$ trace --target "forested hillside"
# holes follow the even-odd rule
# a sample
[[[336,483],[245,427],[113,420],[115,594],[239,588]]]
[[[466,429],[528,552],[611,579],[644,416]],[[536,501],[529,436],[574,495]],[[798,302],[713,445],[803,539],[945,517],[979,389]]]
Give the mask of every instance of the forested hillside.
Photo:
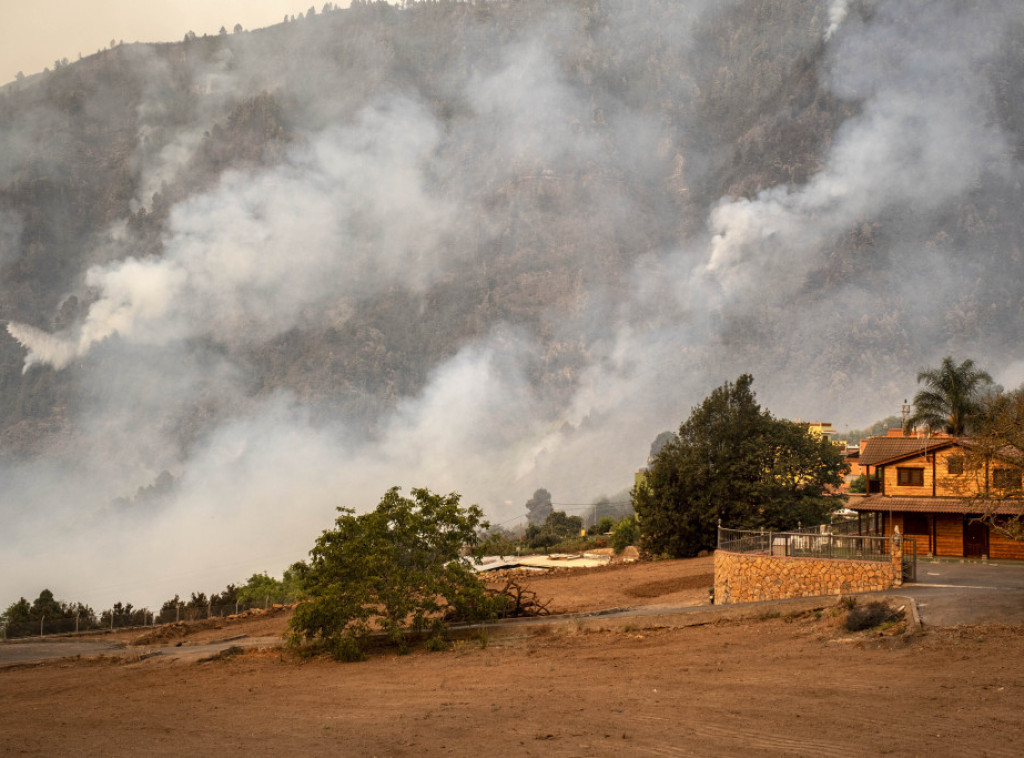
[[[0,460],[9,486],[3,514],[75,512],[75,519],[148,519],[155,508],[177,525],[202,512],[221,530],[289,508],[305,509],[296,529],[307,529],[334,506],[396,484],[459,490],[500,520],[514,518],[530,492],[546,486],[558,501],[581,502],[628,487],[655,434],[678,424],[708,389],[748,371],[772,413],[862,426],[896,411],[919,369],[948,354],[974,357],[1007,385],[1024,379],[1018,336],[1024,292],[1021,156],[1024,145],[1024,10],[1016,3],[973,0],[519,0],[506,2],[360,3],[259,30],[158,45],[121,45],[0,89],[0,320]]]

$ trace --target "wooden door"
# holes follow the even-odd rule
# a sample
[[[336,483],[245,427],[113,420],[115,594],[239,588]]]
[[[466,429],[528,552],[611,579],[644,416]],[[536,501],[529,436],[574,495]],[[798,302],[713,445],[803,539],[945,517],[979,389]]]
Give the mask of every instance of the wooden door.
[[[964,522],[964,536],[963,540],[965,557],[979,557],[988,555],[988,528],[986,524],[974,521],[969,517],[965,517]]]

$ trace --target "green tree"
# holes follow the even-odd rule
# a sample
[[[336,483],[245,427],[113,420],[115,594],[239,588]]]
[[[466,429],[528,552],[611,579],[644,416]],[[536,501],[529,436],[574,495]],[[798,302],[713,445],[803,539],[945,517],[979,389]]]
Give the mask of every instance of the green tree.
[[[692,556],[715,545],[717,521],[734,528],[786,528],[822,522],[843,502],[841,496],[827,494],[830,488],[838,487],[846,470],[840,451],[828,441],[810,434],[803,425],[774,418],[756,403],[751,375],[741,375],[734,384],[729,382],[714,390],[680,427],[678,434],[663,447],[648,470],[644,486],[635,488],[633,495],[641,533],[641,545],[647,552],[678,557]]]
[[[30,611],[30,616],[32,620],[37,620],[45,616],[48,618],[56,618],[64,616],[64,609],[61,603],[56,600],[52,592],[48,589],[44,589],[40,593],[39,597],[33,602]]]
[[[22,596],[18,601],[10,605],[0,616],[0,627],[4,628],[5,636],[12,637],[22,636],[31,633],[30,614],[31,604]]]
[[[620,553],[626,548],[637,543],[640,534],[638,526],[635,517],[627,517],[620,520],[613,528],[612,541],[612,546],[616,553]]]
[[[306,567],[304,563],[298,562],[289,567],[285,572],[281,580],[271,577],[265,572],[258,574],[253,574],[244,585],[237,590],[237,599],[240,604],[250,605],[281,604],[294,602],[299,596],[301,588],[301,576]]]
[[[969,441],[965,441],[962,474],[955,479],[962,491],[962,497],[973,503],[971,510],[994,531],[1017,541],[1024,541],[1024,388],[1012,392],[995,394],[985,400],[974,421],[975,433]]]
[[[438,495],[421,488],[411,490],[412,498],[403,497],[397,487],[388,490],[375,510],[358,516],[350,509],[342,508],[333,528],[322,533],[311,552],[311,560],[301,579],[306,600],[298,605],[291,621],[293,644],[328,650],[341,659],[352,660],[362,659],[369,636],[377,630],[404,652],[408,647],[408,634],[427,635],[432,642],[442,641],[449,619],[475,619],[490,616],[493,604],[470,564],[462,558],[464,550],[479,557],[479,530],[488,528],[478,506],[461,507],[459,494]]]
[[[551,511],[542,524],[529,524],[525,532],[524,539],[531,548],[546,548],[551,547],[571,538],[578,537],[582,529],[582,518],[578,516],[569,516],[563,511]]]
[[[970,430],[981,409],[982,391],[993,382],[988,373],[976,368],[974,361],[969,358],[957,366],[951,357],[947,356],[939,368],[920,372],[917,377],[918,384],[924,382],[926,387],[915,394],[913,401],[914,411],[904,424],[907,431],[922,425],[933,431],[940,431],[961,437]]]

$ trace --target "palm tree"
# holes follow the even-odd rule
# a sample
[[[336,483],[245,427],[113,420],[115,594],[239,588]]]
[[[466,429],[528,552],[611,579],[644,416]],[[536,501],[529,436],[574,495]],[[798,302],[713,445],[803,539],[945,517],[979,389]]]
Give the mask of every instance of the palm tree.
[[[976,368],[973,360],[967,359],[958,366],[954,364],[952,357],[946,356],[938,369],[922,371],[917,376],[918,383],[924,382],[928,388],[917,391],[913,401],[914,411],[904,424],[907,430],[922,425],[934,431],[941,431],[961,437],[980,410],[980,390],[993,382],[988,373]]]

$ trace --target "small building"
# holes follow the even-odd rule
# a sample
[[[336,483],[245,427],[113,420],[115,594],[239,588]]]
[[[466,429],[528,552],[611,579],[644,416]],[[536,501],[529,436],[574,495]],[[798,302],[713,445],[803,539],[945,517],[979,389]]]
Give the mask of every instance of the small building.
[[[926,437],[887,436],[868,439],[860,451],[859,463],[867,478],[867,496],[849,501],[848,507],[871,524],[871,531],[884,536],[891,536],[895,527],[912,542],[918,555],[1013,559],[1024,560],[1024,543],[1003,536],[979,519],[982,515],[977,494],[1004,483],[1007,476],[1016,476],[1020,487],[1020,468],[995,461],[981,473],[965,470],[965,460],[971,441],[948,436]],[[1013,501],[985,501],[985,507],[990,515],[1011,517],[1020,515],[1024,503]]]

